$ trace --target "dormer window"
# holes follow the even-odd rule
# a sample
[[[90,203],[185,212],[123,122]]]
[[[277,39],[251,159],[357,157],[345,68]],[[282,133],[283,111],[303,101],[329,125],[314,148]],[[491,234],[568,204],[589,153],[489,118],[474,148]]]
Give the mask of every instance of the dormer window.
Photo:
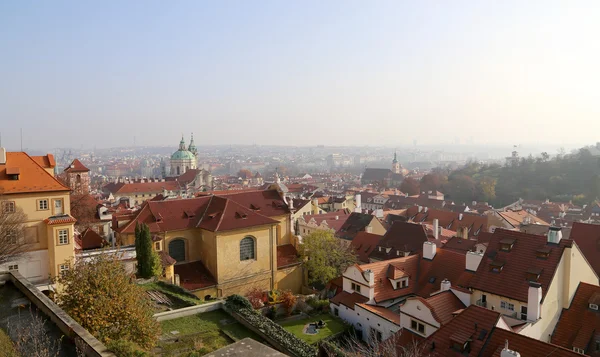
[[[361,287],[360,285],[355,283],[351,283],[351,289],[356,292],[360,293]]]
[[[19,180],[20,173],[20,169],[17,167],[7,167],[6,170],[6,175],[7,175],[9,180]]]
[[[494,261],[490,263],[490,271],[493,272],[498,273],[502,271],[504,264],[503,262],[495,261]]]
[[[597,304],[590,303],[589,306],[590,309],[593,310],[598,311],[598,309],[599,309]]]
[[[408,278],[404,278],[396,282],[396,289],[400,289],[408,287]]]
[[[500,250],[506,252],[510,252],[515,242],[515,239],[509,238],[505,238],[501,240],[500,241]]]
[[[538,249],[536,252],[536,258],[544,260],[548,259],[549,256],[552,249],[549,247],[545,247]]]
[[[531,268],[527,270],[526,275],[526,280],[532,282],[537,282],[543,270],[544,269],[538,268]]]

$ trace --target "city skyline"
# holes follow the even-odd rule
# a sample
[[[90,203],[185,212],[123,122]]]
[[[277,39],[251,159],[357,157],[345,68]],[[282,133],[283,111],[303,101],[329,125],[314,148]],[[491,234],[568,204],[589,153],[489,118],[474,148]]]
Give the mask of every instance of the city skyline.
[[[24,148],[132,146],[134,132],[138,146],[169,146],[182,133],[195,132],[197,145],[244,144],[306,146],[320,145],[337,146],[411,146],[415,137],[420,145],[453,144],[457,137],[475,144],[579,146],[594,144],[600,127],[598,102],[600,46],[594,39],[600,7],[596,2],[576,2],[559,8],[559,2],[528,2],[476,3],[464,1],[447,4],[372,3],[348,2],[258,3],[236,2],[216,4],[181,2],[169,4],[154,2],[95,5],[69,2],[45,4],[4,3],[0,5],[0,47],[6,50],[0,61],[0,96],[6,100],[0,108],[3,146],[20,149],[20,128],[24,133]]]

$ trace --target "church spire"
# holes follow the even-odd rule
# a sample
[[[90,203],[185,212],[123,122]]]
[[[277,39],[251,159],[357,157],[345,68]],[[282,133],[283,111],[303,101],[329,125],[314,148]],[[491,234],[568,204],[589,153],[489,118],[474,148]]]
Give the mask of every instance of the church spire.
[[[190,143],[188,147],[188,151],[192,152],[196,157],[197,155],[197,149],[194,142],[193,133],[191,133],[191,139]]]
[[[186,149],[186,147],[184,137],[182,133],[182,137],[180,142],[179,149],[181,151],[185,151]]]
[[[394,162],[394,164],[398,162],[397,159],[397,153],[395,150],[394,155],[393,164]]]

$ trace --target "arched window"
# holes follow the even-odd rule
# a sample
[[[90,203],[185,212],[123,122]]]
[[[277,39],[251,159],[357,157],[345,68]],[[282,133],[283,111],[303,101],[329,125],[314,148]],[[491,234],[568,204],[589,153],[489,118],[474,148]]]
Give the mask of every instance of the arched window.
[[[178,165],[176,168],[177,175],[180,175],[180,168]]]
[[[81,175],[79,174],[77,174],[76,179],[76,183],[81,183]]]
[[[240,260],[242,261],[247,260],[256,259],[255,250],[255,242],[254,238],[250,237],[246,237],[241,240],[240,245]]]
[[[182,239],[175,239],[170,242],[169,243],[168,248],[168,252],[170,256],[178,262],[182,262],[186,260],[185,247],[185,241]]]

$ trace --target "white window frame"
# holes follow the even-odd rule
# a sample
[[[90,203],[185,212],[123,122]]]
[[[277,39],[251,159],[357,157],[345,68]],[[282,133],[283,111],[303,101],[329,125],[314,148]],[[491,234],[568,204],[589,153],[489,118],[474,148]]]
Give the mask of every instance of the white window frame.
[[[590,303],[589,306],[590,309],[595,310],[597,311],[599,308],[597,304],[594,304]]]
[[[39,199],[37,205],[38,203],[38,210],[49,210],[49,204],[48,199]]]
[[[67,229],[61,229],[57,230],[58,241],[58,245],[65,245],[69,244],[69,230]],[[64,232],[64,236],[63,234]],[[64,242],[63,240],[64,238]]]
[[[7,214],[16,212],[16,205],[14,201],[4,201],[2,205],[2,212]]]
[[[18,242],[18,237],[17,232],[13,229],[6,231],[6,235],[7,241],[11,244],[17,244]]]
[[[60,264],[59,267],[59,274],[61,274],[61,275],[65,272],[69,270],[70,268],[69,264]]]
[[[8,271],[18,271],[19,269],[19,268],[18,264],[11,264],[13,265],[8,265]]]
[[[573,351],[580,354],[585,354],[585,351],[582,349],[577,347],[573,347]]]
[[[351,289],[356,292],[358,293],[362,292],[359,290],[361,290],[361,286],[360,285],[353,282],[351,284]]]

